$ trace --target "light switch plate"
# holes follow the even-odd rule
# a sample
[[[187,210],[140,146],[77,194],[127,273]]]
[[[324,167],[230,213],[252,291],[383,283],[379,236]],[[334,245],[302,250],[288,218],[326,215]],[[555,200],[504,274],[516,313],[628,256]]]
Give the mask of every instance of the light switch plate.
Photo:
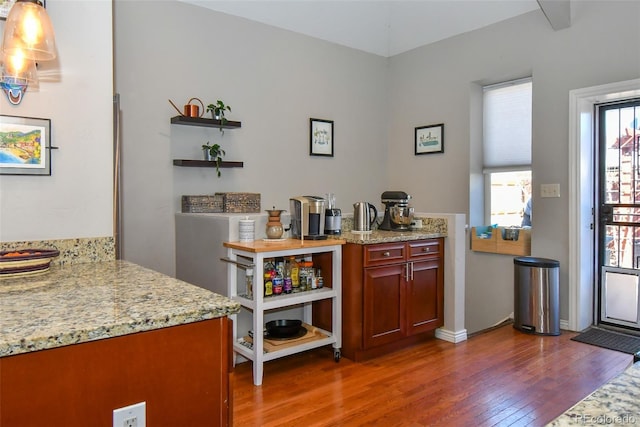
[[[540,187],[540,193],[542,198],[559,198],[560,196],[560,184],[541,184]]]

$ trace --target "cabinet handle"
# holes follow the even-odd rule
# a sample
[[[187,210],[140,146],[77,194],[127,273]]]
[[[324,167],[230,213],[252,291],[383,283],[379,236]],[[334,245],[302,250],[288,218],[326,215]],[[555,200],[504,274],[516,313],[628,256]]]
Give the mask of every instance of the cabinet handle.
[[[390,256],[390,252],[388,251],[386,251],[382,253],[383,258],[384,257],[388,257]]]
[[[430,248],[428,247],[424,247],[423,250],[423,252],[430,252]]]
[[[410,271],[411,271],[410,275],[411,279],[409,280],[413,281],[414,279],[414,267],[413,269],[414,265],[413,263],[413,262],[409,264],[411,264]]]
[[[407,281],[411,280],[409,278],[409,263],[406,263],[405,266],[405,280]]]

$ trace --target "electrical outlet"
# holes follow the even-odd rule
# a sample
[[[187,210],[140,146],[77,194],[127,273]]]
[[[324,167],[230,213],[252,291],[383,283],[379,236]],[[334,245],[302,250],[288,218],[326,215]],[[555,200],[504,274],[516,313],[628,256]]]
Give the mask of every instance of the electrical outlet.
[[[113,412],[113,427],[146,427],[146,402],[141,402],[136,404],[116,409]]]
[[[542,198],[559,198],[560,196],[560,184],[541,184],[540,187],[540,193]]]

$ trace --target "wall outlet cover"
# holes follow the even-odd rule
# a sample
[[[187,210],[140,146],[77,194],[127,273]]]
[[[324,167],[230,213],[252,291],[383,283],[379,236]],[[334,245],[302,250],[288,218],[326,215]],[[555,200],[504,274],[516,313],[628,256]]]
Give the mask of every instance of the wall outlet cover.
[[[146,427],[146,402],[142,402],[131,405],[113,410],[113,427]]]

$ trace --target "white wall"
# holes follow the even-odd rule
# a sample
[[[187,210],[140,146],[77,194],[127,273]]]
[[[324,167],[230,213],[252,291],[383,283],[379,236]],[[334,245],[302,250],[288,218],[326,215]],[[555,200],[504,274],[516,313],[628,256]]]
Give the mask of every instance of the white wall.
[[[470,158],[470,152],[477,152],[469,141],[477,138],[472,129],[479,121],[470,106],[480,85],[533,75],[533,122],[532,149],[534,225],[532,241],[532,255],[560,260],[561,319],[568,319],[568,225],[571,220],[568,216],[568,96],[571,89],[640,77],[640,25],[640,2],[589,1],[572,3],[573,20],[570,28],[554,32],[540,10],[393,57],[390,62],[390,92],[395,112],[390,128],[389,159],[390,187],[403,187],[414,196],[414,204],[419,211],[470,212],[469,195],[470,176],[478,157]],[[472,252],[467,253],[466,308],[466,325],[470,333],[485,328],[503,319],[513,311],[513,257]],[[445,153],[441,155],[414,156],[410,147],[415,126],[445,122]],[[561,190],[560,199],[543,199],[539,197],[539,185],[559,182]]]
[[[346,212],[353,212],[353,202],[364,199],[378,204],[386,181],[386,143],[388,111],[384,107],[386,100],[387,59],[253,22],[175,1],[154,2],[151,22],[141,31],[140,22],[150,22],[148,2],[116,1],[114,10],[116,26],[115,41],[116,90],[120,93],[123,118],[124,258],[168,274],[174,275],[174,213],[180,211],[180,195],[211,194],[217,191],[261,192],[262,208],[288,209],[290,196],[335,192],[338,206]],[[170,118],[178,113],[169,105],[168,98],[181,107],[192,97],[198,97],[206,104],[222,99],[233,108],[228,119],[242,121],[242,129],[226,130],[223,137],[217,129],[170,125]],[[214,169],[184,168],[172,166],[173,158],[201,158],[201,145],[208,141],[221,144],[226,153],[225,159],[245,162],[243,169],[222,169],[222,178],[217,178]],[[334,120],[335,141],[333,158],[309,157],[309,119],[313,118]]]
[[[111,0],[87,1],[47,1],[47,9],[55,30],[58,53],[56,61],[39,63],[40,84],[38,92],[29,88],[19,106],[10,105],[4,94],[0,94],[0,114],[51,119],[51,142],[60,149],[52,151],[52,176],[0,176],[0,241],[11,241],[112,236],[112,230],[112,76],[112,13]]]

